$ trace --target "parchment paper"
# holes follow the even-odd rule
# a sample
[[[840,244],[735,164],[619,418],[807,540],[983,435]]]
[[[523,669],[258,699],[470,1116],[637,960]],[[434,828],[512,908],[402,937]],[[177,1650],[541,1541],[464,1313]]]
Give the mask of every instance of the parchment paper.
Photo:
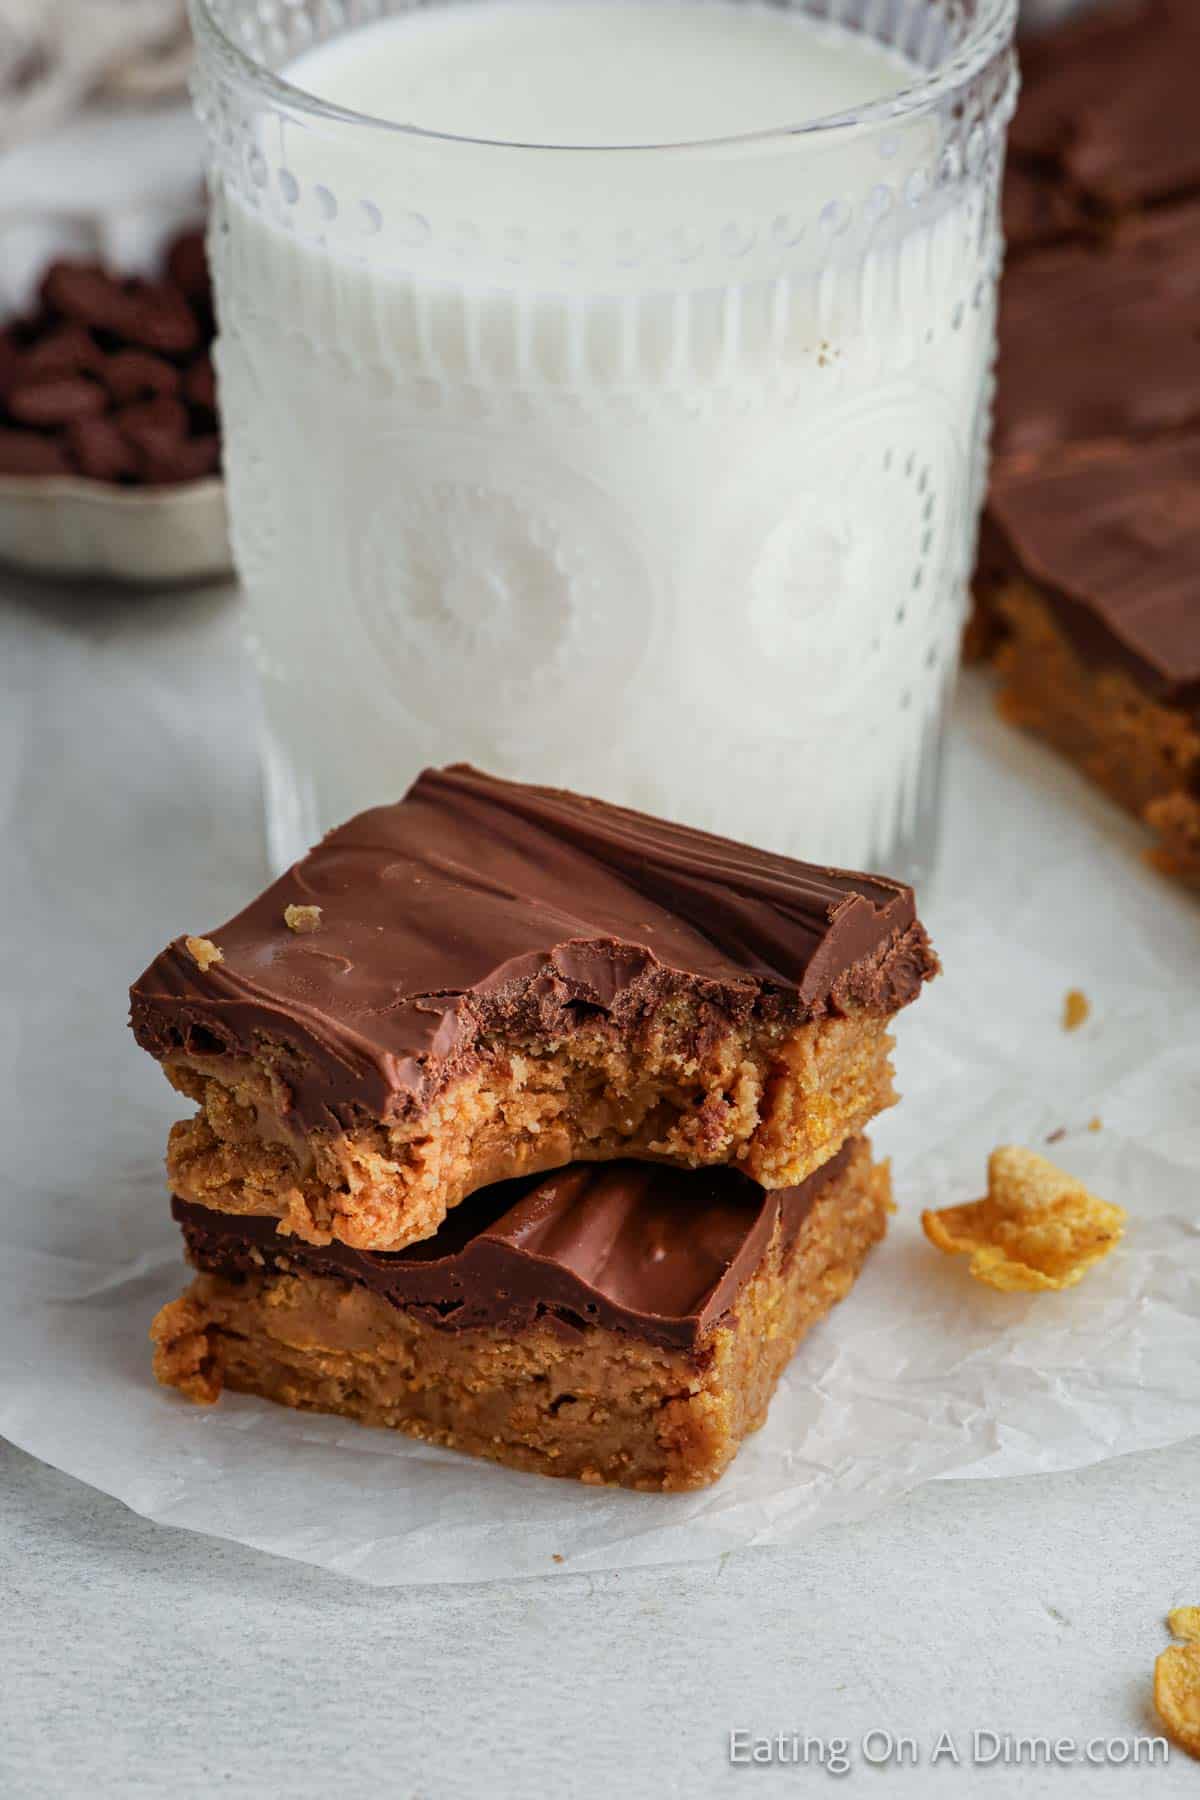
[[[165,1131],[180,1104],[125,1031],[126,984],[173,933],[214,927],[264,878],[251,712],[233,595],[75,601],[1,577],[0,812],[5,853],[0,1080],[4,1151],[0,1203],[0,1430],[19,1445],[157,1520],[227,1537],[380,1584],[467,1581],[692,1560],[747,1545],[794,1545],[815,1529],[859,1516],[928,1480],[1061,1470],[1175,1441],[1200,1430],[1200,997],[1195,966],[1200,910],[1138,865],[1139,835],[1057,762],[994,722],[984,682],[966,683],[953,736],[945,857],[924,908],[947,971],[901,1024],[898,1064],[904,1102],[874,1133],[894,1162],[901,1215],[851,1297],[803,1346],[778,1392],[768,1422],[716,1488],[696,1496],[645,1497],[516,1475],[395,1437],[233,1396],[205,1412],[154,1386],[145,1334],[154,1310],[186,1280],[160,1170]],[[1050,1153],[1132,1214],[1126,1244],[1071,1293],[1027,1298],[992,1294],[923,1242],[917,1212],[982,1192],[987,1150],[1005,1140],[1038,1146],[1063,1129]],[[1083,988],[1095,1009],[1084,1029],[1068,1036],[1059,1021],[1066,988]]]

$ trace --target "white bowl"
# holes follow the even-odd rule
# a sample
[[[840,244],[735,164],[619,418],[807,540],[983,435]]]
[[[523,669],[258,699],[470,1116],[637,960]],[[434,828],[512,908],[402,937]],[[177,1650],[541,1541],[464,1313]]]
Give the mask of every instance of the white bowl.
[[[0,561],[45,576],[98,578],[143,585],[207,581],[229,575],[231,567],[223,481],[214,477],[176,487],[126,488],[73,476],[4,476],[0,478]]]

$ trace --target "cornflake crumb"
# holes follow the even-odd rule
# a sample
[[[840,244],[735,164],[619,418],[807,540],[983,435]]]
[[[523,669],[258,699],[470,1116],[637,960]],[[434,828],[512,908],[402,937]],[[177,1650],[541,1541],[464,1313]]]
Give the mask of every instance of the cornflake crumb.
[[[1095,1133],[1100,1132],[1103,1128],[1103,1123],[1101,1117],[1097,1116],[1089,1120],[1088,1128],[1089,1132]]]
[[[1126,1216],[1124,1210],[1092,1195],[1081,1183],[1036,1153],[1017,1147],[1001,1147],[989,1158],[987,1198],[977,1202],[923,1213],[922,1226],[931,1243],[947,1253],[969,1255],[969,1273],[981,1282],[1006,1292],[1054,1291],[1075,1286],[1088,1268],[1111,1252],[1122,1238]]]
[[[558,1564],[562,1564],[565,1560],[562,1554],[557,1553],[553,1553],[552,1558],[553,1561]]]
[[[1173,1636],[1192,1642],[1200,1643],[1200,1607],[1192,1606],[1184,1606],[1172,1610],[1168,1616],[1168,1627]]]
[[[288,929],[298,934],[305,934],[317,931],[321,924],[322,908],[315,905],[300,905],[290,904],[284,908],[284,920]]]
[[[1086,995],[1081,990],[1071,989],[1065,994],[1062,1018],[1063,1029],[1069,1032],[1076,1030],[1086,1022],[1091,1012],[1091,1005]]]
[[[188,935],[185,939],[185,946],[192,959],[203,972],[213,965],[223,963],[223,953],[210,939]]]
[[[1155,1665],[1154,1702],[1158,1715],[1172,1739],[1193,1757],[1200,1758],[1200,1608],[1184,1607],[1173,1610],[1168,1618],[1168,1626],[1174,1636],[1185,1641],[1171,1646],[1160,1654]]]

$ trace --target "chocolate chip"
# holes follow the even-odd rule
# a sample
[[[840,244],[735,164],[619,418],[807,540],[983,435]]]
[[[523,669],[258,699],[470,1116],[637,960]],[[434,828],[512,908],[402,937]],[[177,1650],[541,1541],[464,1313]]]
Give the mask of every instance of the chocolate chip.
[[[183,385],[184,395],[189,404],[215,415],[216,405],[216,387],[215,372],[210,359],[206,356],[189,366],[184,376]]]
[[[170,446],[185,437],[188,423],[187,412],[181,401],[173,396],[161,395],[153,399],[121,408],[113,415],[114,421],[127,440],[138,448],[159,443]]]
[[[217,473],[220,467],[220,441],[216,433],[208,436],[185,439],[172,444],[161,442],[157,444],[147,443],[142,453],[140,475],[147,485],[172,485],[199,480]]]
[[[66,436],[69,453],[78,471],[87,478],[108,482],[132,479],[138,472],[138,455],[112,419],[98,417],[78,420],[68,426]]]
[[[51,313],[99,329],[113,329],[113,319],[123,315],[126,303],[123,285],[97,264],[58,262],[51,265],[43,278],[40,293],[43,304]]]
[[[0,473],[47,474],[77,473],[96,481],[163,485],[200,479],[220,470],[220,449],[214,375],[208,353],[213,334],[212,301],[202,232],[183,232],[169,248],[164,280],[115,277],[97,263],[57,262],[42,281],[40,308],[0,328],[0,421],[7,419],[17,430],[0,425]]]
[[[194,348],[200,340],[200,324],[181,293],[170,283],[130,282],[126,295],[127,310],[118,331],[129,343],[145,349],[167,354],[183,354]]]
[[[195,347],[200,337],[200,326],[182,294],[171,283],[139,280],[120,281],[95,264],[54,263],[45,276],[41,289],[43,303],[53,312],[129,345],[166,354],[182,354]]]
[[[170,280],[193,306],[207,311],[211,303],[210,278],[203,229],[193,229],[180,234],[171,245],[167,253],[166,266]]]
[[[15,383],[21,364],[22,354],[14,327],[10,326],[0,330],[0,401],[2,401]]]
[[[16,387],[8,394],[7,411],[17,424],[46,428],[67,424],[74,420],[97,415],[106,409],[107,401],[103,390],[96,382],[85,376],[63,376],[43,379],[32,384]]]
[[[35,476],[51,476],[70,473],[70,462],[60,441],[32,432],[0,428],[0,475]]]
[[[72,323],[53,328],[21,352],[19,358],[19,378],[12,385],[23,385],[37,381],[47,376],[96,372],[104,361],[102,353],[88,330],[83,326]]]
[[[116,352],[105,359],[99,371],[100,377],[113,399],[121,405],[176,393],[180,384],[180,373],[172,364],[148,351],[131,349]]]

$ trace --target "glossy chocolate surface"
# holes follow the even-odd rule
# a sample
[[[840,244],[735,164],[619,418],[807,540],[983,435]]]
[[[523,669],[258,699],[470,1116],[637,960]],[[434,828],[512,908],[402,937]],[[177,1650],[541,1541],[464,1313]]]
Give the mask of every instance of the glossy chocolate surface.
[[[367,1114],[393,1119],[423,1108],[494,1045],[530,1034],[559,1038],[594,1020],[633,1030],[682,994],[694,1002],[709,1032],[734,1020],[793,1021],[854,1007],[886,1015],[913,998],[938,965],[916,916],[912,888],[885,879],[808,865],[573,794],[507,782],[458,766],[423,774],[402,802],[366,812],[336,831],[235,918],[205,934],[221,955],[202,969],[182,937],[161,954],[132,989],[132,1023],[139,1042],[153,1054],[251,1055],[271,1045],[298,1124],[331,1127]],[[320,908],[318,929],[302,933],[287,928],[287,907]]]
[[[1067,634],[1084,657],[1125,669],[1153,698],[1189,709],[1200,705],[1200,433],[1133,445],[1111,444],[1085,447],[999,474],[992,486],[981,566],[989,582],[1019,576],[1031,582],[1048,601]]]
[[[1200,9],[1193,0],[1114,0],[1022,46],[1022,98],[1010,131],[1010,153],[1015,163],[1054,177],[1080,206],[1110,215],[1200,192],[1200,133],[1196,125],[1196,73],[1200,66]]]
[[[230,1278],[269,1271],[292,1272],[368,1288],[427,1323],[452,1332],[491,1326],[511,1334],[547,1321],[569,1331],[596,1325],[670,1348],[695,1349],[729,1313],[746,1282],[759,1266],[779,1220],[786,1241],[794,1240],[818,1195],[843,1174],[857,1145],[852,1141],[801,1186],[768,1193],[731,1168],[684,1170],[634,1161],[573,1165],[553,1173],[487,1187],[453,1210],[436,1236],[392,1254],[359,1251],[337,1244],[319,1248],[279,1235],[274,1220],[217,1212],[175,1199],[172,1204],[195,1267]]]
[[[1200,203],[1154,213],[1129,225],[1107,246],[1075,245],[1027,256],[1010,267],[1003,284],[1000,314],[1000,372],[994,445],[997,457],[1042,453],[1057,446],[1091,439],[1138,437],[1200,424]]]

